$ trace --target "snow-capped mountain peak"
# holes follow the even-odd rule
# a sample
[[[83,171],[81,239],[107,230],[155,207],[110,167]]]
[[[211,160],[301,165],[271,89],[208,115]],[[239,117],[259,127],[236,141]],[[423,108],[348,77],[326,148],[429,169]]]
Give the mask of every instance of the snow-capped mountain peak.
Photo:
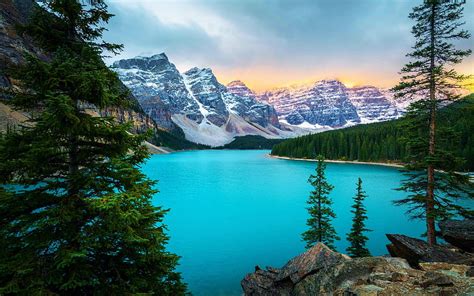
[[[271,138],[278,137],[289,137],[305,133],[325,130],[365,123],[395,119],[403,114],[405,103],[400,104],[392,98],[389,92],[371,86],[347,87],[337,79],[328,79],[305,84],[279,88],[260,93],[255,93],[239,80],[232,81],[226,86],[220,83],[210,68],[192,68],[181,74],[164,53],[147,57],[140,56],[115,62],[114,67],[120,78],[139,100],[144,110],[157,121],[166,114],[169,123],[169,117],[182,128],[188,140],[211,145],[221,145],[231,141],[236,136],[251,134],[260,135]]]
[[[234,80],[227,84],[227,89],[232,93],[236,95],[244,97],[255,98],[256,96],[254,92],[250,89],[249,89],[245,83],[239,80]]]
[[[138,57],[114,62],[114,69],[122,80],[139,99],[144,110],[152,116],[162,114],[155,109],[165,107],[169,109],[172,114],[172,120],[183,129],[187,139],[195,142],[212,145],[220,145],[230,142],[236,136],[251,134],[274,138],[293,136],[292,129],[282,130],[275,109],[270,105],[257,101],[254,96],[241,96],[232,92],[218,81],[211,69],[195,67],[181,74],[163,53],[149,57]]]
[[[292,125],[337,128],[362,123],[374,122],[394,119],[400,116],[403,112],[395,103],[391,97],[386,93],[373,86],[362,86],[351,88],[346,87],[343,83],[335,79],[329,79],[314,82],[314,83],[277,89],[259,94],[258,99],[274,106],[279,116],[280,120],[284,120]]]

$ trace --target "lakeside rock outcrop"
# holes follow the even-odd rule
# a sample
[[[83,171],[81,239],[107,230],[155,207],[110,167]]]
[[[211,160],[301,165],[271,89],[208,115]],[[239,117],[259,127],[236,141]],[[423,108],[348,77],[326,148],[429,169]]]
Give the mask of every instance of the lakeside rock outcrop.
[[[474,220],[449,220],[447,221],[443,221],[439,223],[439,227],[444,240],[452,245],[457,247],[467,252],[474,253]]]
[[[246,275],[241,284],[245,295],[253,296],[286,295],[413,295],[472,295],[474,291],[474,279],[471,273],[471,267],[467,265],[439,262],[419,263],[417,268],[413,268],[404,258],[388,257],[368,257],[352,259],[345,255],[333,251],[323,244],[318,243],[304,253],[292,259],[282,268],[275,268],[269,267],[262,269],[257,266],[254,272]]]
[[[412,267],[418,268],[420,263],[427,262],[442,262],[456,264],[461,264],[472,265],[474,262],[474,255],[463,251],[457,248],[451,246],[439,245],[430,246],[429,244],[422,240],[403,235],[391,234],[387,234],[387,237],[390,241],[392,243],[386,246],[391,256],[396,257],[400,257],[406,259]]]

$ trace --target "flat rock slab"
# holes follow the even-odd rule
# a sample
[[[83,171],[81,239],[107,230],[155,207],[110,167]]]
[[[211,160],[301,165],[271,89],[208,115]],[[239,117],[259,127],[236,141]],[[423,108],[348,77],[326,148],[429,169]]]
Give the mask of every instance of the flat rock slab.
[[[474,220],[446,220],[448,221],[443,221],[438,224],[442,235],[445,240],[452,245],[457,247],[467,252],[474,253]]]
[[[474,258],[472,255],[455,251],[445,246],[439,245],[431,246],[423,240],[412,238],[404,235],[390,234],[386,234],[392,244],[387,246],[390,253],[393,257],[400,257],[406,259],[413,267],[419,267],[419,262],[434,262],[457,263],[469,265],[471,266]]]

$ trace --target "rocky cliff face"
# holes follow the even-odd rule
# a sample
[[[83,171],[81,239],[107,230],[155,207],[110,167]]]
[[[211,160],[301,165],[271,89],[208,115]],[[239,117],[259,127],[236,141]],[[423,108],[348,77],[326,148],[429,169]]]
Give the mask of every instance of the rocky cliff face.
[[[202,69],[196,68],[192,68],[183,74],[186,87],[189,91],[190,95],[199,107],[199,113],[211,123],[219,127],[220,127],[226,123],[229,116],[229,112],[224,97],[227,91],[224,86],[219,83],[209,67]]]
[[[0,88],[16,87],[17,82],[12,80],[6,75],[5,70],[10,66],[19,64],[24,62],[24,54],[27,52],[37,56],[42,59],[48,59],[48,54],[35,47],[33,42],[26,36],[20,35],[15,28],[17,24],[25,23],[28,19],[28,17],[37,4],[32,0],[5,0],[0,2]],[[179,133],[179,128],[171,122],[170,115],[163,111],[163,119],[157,123],[144,113],[138,102],[134,96],[130,94],[129,99],[132,107],[130,109],[114,108],[108,108],[101,111],[93,106],[87,106],[88,111],[104,116],[113,116],[120,122],[127,122],[131,121],[133,125],[133,131],[140,133],[150,129],[160,129],[169,131]],[[6,105],[8,98],[2,97],[6,101],[1,102],[0,123],[0,130],[4,130],[8,127],[12,127],[26,120],[28,115],[17,111],[14,112]]]
[[[264,127],[270,125],[277,127],[281,127],[276,111],[272,105],[261,103],[257,100],[257,95],[251,90],[241,81],[232,81],[227,86],[227,91],[235,96],[226,96],[228,103],[232,109],[245,118],[252,122],[256,122]]]
[[[350,101],[355,107],[360,118],[363,123],[377,122],[391,120],[399,118],[405,109],[398,108],[391,97],[384,93],[376,87],[370,86],[363,86],[361,87],[348,88],[347,93]]]
[[[119,60],[113,64],[114,69],[118,74],[120,78],[138,99],[140,103],[147,101],[147,103],[142,106],[147,114],[154,114],[155,104],[157,109],[168,108],[171,114],[180,113],[184,114],[189,118],[193,120],[200,121],[203,117],[199,111],[199,106],[196,101],[192,99],[184,83],[184,79],[173,64],[169,62],[167,57],[164,53],[148,57],[136,57],[131,59]],[[159,118],[153,118],[159,121]]]
[[[183,129],[187,139],[200,143],[216,146],[230,142],[234,137],[252,134],[264,136],[270,138],[291,136],[294,132],[281,128],[275,109],[270,105],[257,101],[254,94],[241,95],[233,92],[232,86],[228,88],[220,84],[210,68],[193,68],[181,74],[168,59],[164,53],[149,57],[139,57],[115,62],[112,67],[118,74],[123,83],[131,89],[134,95],[138,97],[144,111],[158,121],[157,114],[161,114],[159,110],[168,109],[171,113],[171,119]]]
[[[225,144],[235,136],[258,134],[267,137],[290,137],[306,133],[321,131],[364,123],[378,122],[395,119],[401,116],[408,103],[395,101],[390,93],[372,86],[348,88],[338,80],[323,80],[304,86],[285,87],[257,94],[251,90],[241,81],[233,81],[226,86],[220,84],[210,68],[193,68],[181,74],[164,53],[147,57],[138,57],[115,62],[113,66],[120,78],[132,91],[134,95],[138,97],[142,107],[155,121],[169,120],[169,116],[164,110],[168,109],[171,114],[171,119],[184,130],[187,138],[205,144]],[[215,133],[221,139],[209,139],[211,133]]]
[[[23,53],[28,52],[38,56],[44,57],[44,54],[37,48],[33,44],[27,37],[18,34],[16,28],[16,24],[24,24],[27,20],[29,15],[35,4],[33,0],[5,0],[0,2],[0,87],[7,87],[11,86],[11,82],[9,78],[5,73],[6,68],[12,65],[16,65],[24,61]]]
[[[349,88],[337,80],[322,80],[309,85],[301,86],[287,87],[265,92],[258,95],[258,99],[273,105],[277,111],[280,119],[284,120],[293,125],[302,125],[325,126],[332,128],[336,128],[361,123],[376,122],[395,119],[401,115],[399,108],[393,103],[392,98],[380,90],[372,86]]]

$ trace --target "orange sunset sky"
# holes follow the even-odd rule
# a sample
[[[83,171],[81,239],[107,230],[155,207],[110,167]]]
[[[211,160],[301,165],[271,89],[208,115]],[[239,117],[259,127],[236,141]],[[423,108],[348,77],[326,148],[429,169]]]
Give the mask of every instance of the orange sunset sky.
[[[423,0],[360,0],[356,1],[306,0],[277,0],[273,1],[247,0],[134,0],[112,0],[108,2],[112,14],[116,15],[109,24],[105,37],[108,41],[124,44],[124,51],[109,61],[141,55],[146,56],[164,52],[180,71],[184,72],[194,66],[211,68],[221,83],[225,84],[233,80],[242,80],[253,90],[259,91],[287,85],[311,82],[322,79],[339,79],[348,86],[363,85],[372,85],[380,87],[393,87],[399,79],[399,70],[408,61],[405,55],[415,42],[410,32],[413,22],[407,17],[413,7]],[[465,28],[474,33],[474,1],[468,0],[464,10]],[[471,54],[462,64],[455,67],[463,74],[474,74],[474,58]],[[457,43],[458,47],[464,49],[474,49],[473,38]]]

